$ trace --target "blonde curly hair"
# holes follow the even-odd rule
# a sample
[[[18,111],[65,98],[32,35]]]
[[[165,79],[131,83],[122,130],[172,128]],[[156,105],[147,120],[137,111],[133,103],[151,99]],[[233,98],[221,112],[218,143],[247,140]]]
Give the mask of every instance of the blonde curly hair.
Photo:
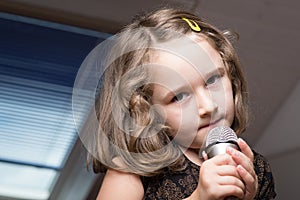
[[[151,98],[152,92],[149,84],[150,78],[146,65],[151,62],[151,56],[154,54],[150,47],[155,43],[160,43],[168,41],[177,36],[174,32],[186,35],[191,34],[200,34],[205,37],[216,50],[220,53],[232,84],[235,107],[235,115],[233,123],[231,127],[238,135],[245,130],[248,117],[248,99],[246,85],[240,62],[234,49],[228,39],[229,32],[222,32],[193,14],[180,10],[167,8],[158,10],[148,14],[136,17],[131,24],[127,26],[120,32],[120,36],[114,41],[113,51],[117,51],[118,56],[112,56],[113,58],[101,79],[101,83],[95,106],[98,120],[99,120],[99,129],[94,138],[94,144],[93,151],[90,157],[93,162],[93,168],[95,172],[102,172],[108,168],[112,168],[145,176],[151,176],[161,172],[166,166],[171,170],[179,170],[185,167],[183,164],[184,158],[176,143],[168,136],[169,129],[164,123],[164,119],[153,109],[151,109]],[[183,17],[194,21],[200,26],[201,30],[199,33],[195,33],[186,22],[182,19]],[[115,158],[120,158],[122,164],[115,162]],[[150,30],[160,30],[158,33]]]

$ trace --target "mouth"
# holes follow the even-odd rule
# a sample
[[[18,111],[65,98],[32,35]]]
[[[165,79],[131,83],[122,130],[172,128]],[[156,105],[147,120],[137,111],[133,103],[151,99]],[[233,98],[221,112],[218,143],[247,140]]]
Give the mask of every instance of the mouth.
[[[218,123],[223,119],[221,118],[219,119],[218,119],[210,123],[200,126],[198,130],[208,128],[212,129],[212,128],[216,127]]]

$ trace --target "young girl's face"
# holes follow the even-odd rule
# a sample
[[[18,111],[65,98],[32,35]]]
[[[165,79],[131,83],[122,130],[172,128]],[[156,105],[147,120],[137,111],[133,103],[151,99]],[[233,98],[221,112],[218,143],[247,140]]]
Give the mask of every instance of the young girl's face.
[[[234,106],[232,88],[226,69],[220,55],[205,39],[197,38],[195,45],[179,45],[175,53],[159,50],[154,59],[155,66],[151,67],[153,74],[153,91],[152,102],[160,114],[164,116],[166,124],[171,128],[171,136],[180,146],[188,148],[201,148],[205,140],[207,134],[209,130],[217,126],[231,126],[234,116]]]

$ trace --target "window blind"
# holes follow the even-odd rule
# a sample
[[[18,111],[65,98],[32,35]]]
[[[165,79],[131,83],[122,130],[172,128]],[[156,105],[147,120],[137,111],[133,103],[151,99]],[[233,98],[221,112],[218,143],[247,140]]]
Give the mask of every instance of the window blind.
[[[0,197],[7,197],[37,199],[47,199],[56,180],[78,136],[74,124],[72,114],[72,88],[78,68],[85,57],[94,46],[105,38],[93,36],[72,31],[68,31],[68,27],[64,25],[64,30],[45,26],[45,22],[32,24],[23,20],[8,19],[6,14],[1,13],[0,19],[0,119]]]

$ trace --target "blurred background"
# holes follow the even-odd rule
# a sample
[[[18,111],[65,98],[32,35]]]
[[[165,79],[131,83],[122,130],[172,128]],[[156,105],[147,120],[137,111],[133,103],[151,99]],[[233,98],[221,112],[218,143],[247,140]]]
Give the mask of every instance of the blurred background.
[[[247,76],[251,105],[251,118],[249,127],[243,136],[254,149],[267,157],[271,164],[278,194],[277,199],[297,199],[300,163],[300,118],[298,114],[300,110],[300,67],[298,63],[300,48],[299,34],[300,30],[300,2],[296,0],[248,0],[191,0],[187,1],[173,0],[86,0],[0,0],[0,6],[0,199],[35,199],[72,200],[95,199],[102,180],[102,175],[96,175],[86,170],[85,152],[76,132],[72,116],[72,89],[77,71],[85,57],[95,45],[116,32],[131,20],[134,15],[163,6],[175,6],[193,12],[222,29],[230,29],[239,33],[240,39],[234,44],[237,50]]]

